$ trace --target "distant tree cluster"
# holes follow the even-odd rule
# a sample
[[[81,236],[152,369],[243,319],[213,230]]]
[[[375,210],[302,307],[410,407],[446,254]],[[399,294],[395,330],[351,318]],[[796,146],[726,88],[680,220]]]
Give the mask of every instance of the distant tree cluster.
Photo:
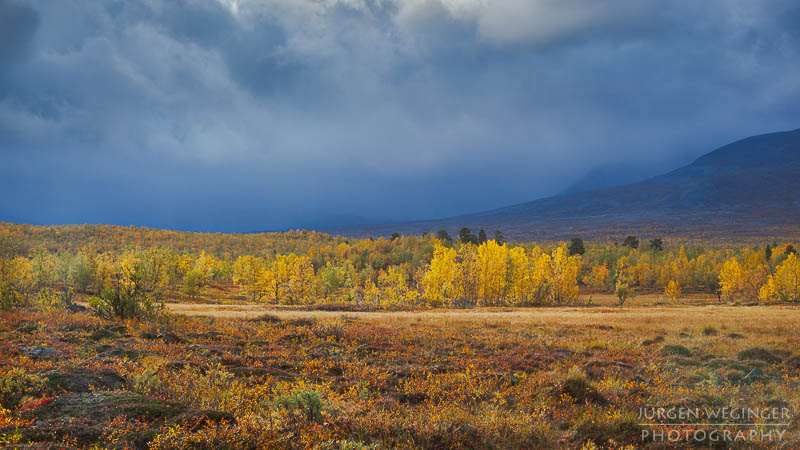
[[[468,227],[464,227],[460,229],[458,236],[458,241],[463,244],[468,244],[479,245],[487,242],[488,236],[485,230],[481,228],[476,236]],[[441,241],[449,245],[453,243],[453,241],[449,234],[446,230],[442,229],[437,232],[436,237]],[[494,231],[493,240],[503,245],[506,242],[502,232],[498,230]]]
[[[578,273],[580,269],[580,256],[568,256],[566,246],[561,246],[548,253],[535,246],[530,252],[522,247],[510,248],[493,240],[489,240],[477,246],[469,242],[457,250],[437,244],[430,266],[422,278],[422,297],[429,306],[454,306],[472,304],[491,306],[504,305],[562,304],[575,299],[578,294]]]

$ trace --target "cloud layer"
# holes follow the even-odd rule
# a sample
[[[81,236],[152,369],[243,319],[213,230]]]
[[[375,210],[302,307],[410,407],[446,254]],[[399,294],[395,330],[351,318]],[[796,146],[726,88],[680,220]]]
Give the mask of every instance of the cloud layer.
[[[659,173],[739,137],[797,127],[800,110],[800,9],[795,2],[580,0],[156,0],[98,2],[89,0],[0,0],[0,186],[5,194],[0,204],[0,220],[40,223],[121,223],[210,231],[243,231],[445,216],[521,202],[559,191],[595,167],[640,167],[642,172]],[[620,178],[639,178],[639,174],[621,173]]]

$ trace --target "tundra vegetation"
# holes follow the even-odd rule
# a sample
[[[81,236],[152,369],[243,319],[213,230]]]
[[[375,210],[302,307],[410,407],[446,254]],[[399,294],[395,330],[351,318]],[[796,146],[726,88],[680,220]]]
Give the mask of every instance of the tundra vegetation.
[[[793,412],[800,406],[798,283],[800,268],[793,244],[733,246],[682,244],[640,245],[637,237],[619,242],[507,243],[466,231],[451,240],[446,233],[357,241],[313,232],[236,235],[182,233],[129,227],[38,227],[4,224],[0,225],[0,445],[137,448],[486,448],[633,448],[663,445],[643,439],[643,431],[660,429],[640,424],[639,408],[647,406],[784,408]],[[762,437],[732,444],[757,448],[800,447],[799,421],[792,412],[779,443]],[[172,313],[181,303],[220,312],[195,317]],[[222,314],[252,304],[260,308],[258,315]],[[731,423],[701,426],[736,431],[744,427]],[[711,446],[719,444],[704,440],[690,445]]]
[[[486,231],[476,236],[464,227],[454,241],[445,230],[420,236],[395,235],[390,239],[348,239],[307,231],[237,235],[185,233],[130,227],[96,226],[38,227],[0,223],[0,307],[8,308],[59,298],[68,303],[74,298],[88,299],[101,313],[122,318],[156,314],[159,301],[243,302],[294,305],[343,304],[372,309],[450,307],[563,305],[575,302],[581,293],[617,294],[620,305],[639,294],[660,293],[677,303],[683,295],[699,294],[716,297],[721,302],[747,304],[797,303],[800,299],[800,260],[792,243],[728,247],[712,243],[705,247],[696,243],[672,246],[655,237],[648,246],[640,246],[638,237],[628,236],[622,242],[586,243],[577,238],[567,243],[512,243],[486,238]]]

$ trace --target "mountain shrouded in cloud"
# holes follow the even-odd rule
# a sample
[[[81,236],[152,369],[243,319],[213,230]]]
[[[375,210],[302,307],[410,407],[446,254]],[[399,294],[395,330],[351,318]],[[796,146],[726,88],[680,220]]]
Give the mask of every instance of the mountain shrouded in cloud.
[[[442,217],[518,203],[562,191],[596,167],[657,167],[647,175],[683,165],[708,150],[743,136],[797,127],[800,114],[800,6],[795,2],[576,0],[260,0],[43,1],[0,0],[0,220],[34,223],[118,223],[207,231],[247,231]],[[641,175],[622,169],[621,179],[640,180]]]
[[[519,240],[568,239],[578,236],[595,239],[622,239],[630,235],[671,236],[737,239],[792,235],[800,218],[800,200],[797,195],[800,190],[800,129],[749,137],[724,146],[702,156],[689,165],[636,183],[574,192],[478,213],[434,220],[359,226],[332,230],[337,234],[361,237],[389,236],[393,233],[416,234],[445,230],[455,234],[462,227],[502,231],[506,237]]]

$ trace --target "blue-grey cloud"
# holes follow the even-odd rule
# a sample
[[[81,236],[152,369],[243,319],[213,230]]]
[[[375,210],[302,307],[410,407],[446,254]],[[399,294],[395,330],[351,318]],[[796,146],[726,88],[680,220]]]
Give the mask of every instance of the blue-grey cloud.
[[[38,16],[35,10],[25,3],[14,1],[0,2],[0,61],[8,64],[25,55],[28,49],[30,40],[38,24]]]
[[[587,0],[171,0],[97,2],[88,0],[0,0],[0,188],[0,220],[42,223],[98,222],[148,225],[201,230],[241,231],[445,216],[526,201],[562,190],[595,168],[621,167],[620,179],[635,179],[672,168],[718,146],[747,135],[796,127],[800,109],[800,36],[795,25],[800,9],[791,0],[774,2]]]

